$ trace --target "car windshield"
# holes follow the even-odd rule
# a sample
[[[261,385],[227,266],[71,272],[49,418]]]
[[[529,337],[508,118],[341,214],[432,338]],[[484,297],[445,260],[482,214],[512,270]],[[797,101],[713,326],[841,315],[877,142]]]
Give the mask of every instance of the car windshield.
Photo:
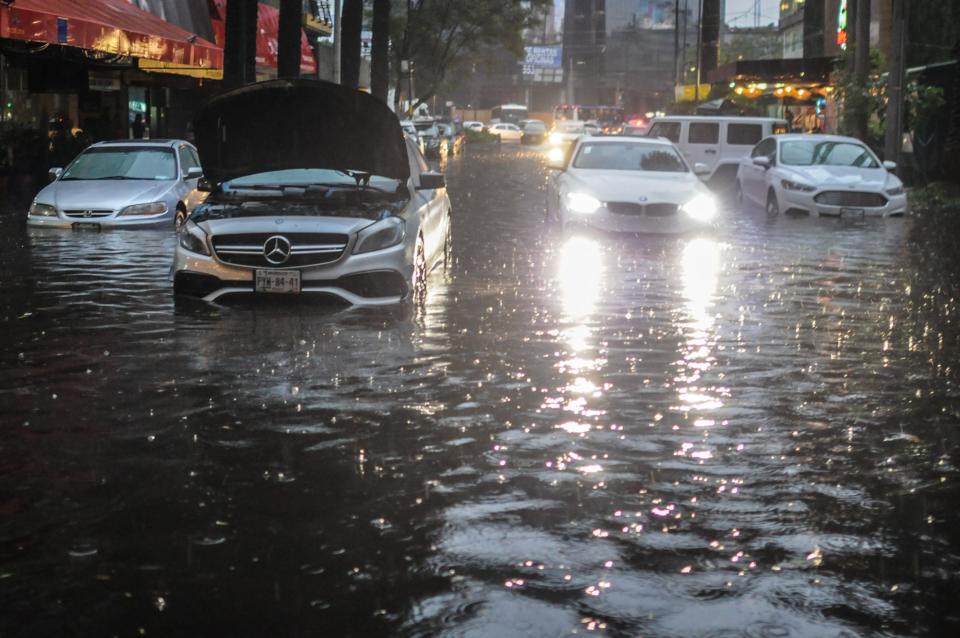
[[[573,168],[660,172],[687,172],[687,168],[683,161],[673,148],[662,144],[636,143],[628,142],[620,143],[605,142],[582,144],[573,163]]]
[[[101,147],[86,150],[71,163],[62,176],[62,180],[106,180],[110,179],[147,180],[172,180],[176,178],[176,161],[172,149],[152,147],[119,147],[105,148]]]
[[[531,131],[544,131],[546,127],[544,123],[540,121],[533,121],[528,123],[524,126],[524,130]]]
[[[784,165],[803,166],[820,165],[879,169],[878,163],[869,149],[860,144],[849,142],[801,140],[803,141],[789,141],[781,143],[780,160]]]

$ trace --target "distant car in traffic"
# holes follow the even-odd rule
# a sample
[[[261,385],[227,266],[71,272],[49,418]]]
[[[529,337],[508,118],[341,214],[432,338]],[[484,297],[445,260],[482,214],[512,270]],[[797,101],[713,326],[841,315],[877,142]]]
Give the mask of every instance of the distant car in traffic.
[[[200,151],[207,160],[208,200],[196,209],[178,233],[174,262],[174,293],[212,301],[239,296],[310,295],[332,297],[353,305],[390,305],[424,296],[431,268],[450,259],[450,206],[443,175],[431,171],[409,136],[403,135],[398,119],[382,100],[342,85],[303,79],[268,81],[243,87],[215,98],[201,111],[195,126]]]
[[[418,131],[412,120],[401,120],[400,123],[401,128],[405,134],[411,137],[422,154],[425,153],[425,149],[424,142],[420,136]]]
[[[489,127],[488,132],[500,138],[500,141],[520,141],[522,134],[521,129],[516,125],[509,123],[498,123]]]
[[[482,132],[485,127],[484,123],[480,121],[466,121],[462,124],[464,129],[476,132]]]
[[[607,136],[579,138],[568,158],[550,161],[549,166],[556,170],[548,179],[547,206],[547,219],[566,228],[582,227],[612,232],[664,234],[708,229],[713,226],[718,209],[715,197],[694,173],[672,143],[661,140]],[[708,170],[704,165],[694,167],[697,172]]]
[[[196,148],[184,140],[121,140],[94,144],[83,151],[65,168],[50,169],[52,181],[37,194],[28,211],[27,222],[30,226],[72,228],[124,228],[168,225],[179,226],[206,195],[196,189],[198,180],[203,174]]]
[[[521,144],[541,144],[546,140],[547,134],[547,128],[543,121],[534,119],[526,122],[522,128],[521,139]]]
[[[413,124],[416,129],[421,140],[422,140],[421,149],[425,157],[430,158],[438,158],[447,151],[447,144],[445,139],[441,136],[440,131],[435,120],[431,117],[419,117],[413,120]]]
[[[462,129],[459,128],[457,124],[447,122],[445,123],[438,123],[438,128],[442,137],[445,141],[445,147],[447,152],[453,156],[463,151],[465,144],[465,135]]]
[[[548,141],[552,146],[561,147],[571,144],[576,141],[579,137],[593,134],[587,128],[585,123],[581,121],[571,120],[556,122],[548,137]]]
[[[740,161],[735,190],[741,204],[753,204],[764,207],[769,215],[788,214],[815,214],[825,216],[904,216],[908,209],[907,198],[902,181],[891,172],[897,165],[892,162],[881,162],[871,149],[855,138],[829,135],[790,134],[767,137],[754,147],[749,156]]]

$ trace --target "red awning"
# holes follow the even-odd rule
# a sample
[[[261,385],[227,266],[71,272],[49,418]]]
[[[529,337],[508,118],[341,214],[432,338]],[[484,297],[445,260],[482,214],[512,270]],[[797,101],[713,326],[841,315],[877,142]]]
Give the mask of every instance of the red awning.
[[[200,68],[223,68],[223,53],[221,48],[123,0],[17,0],[8,7],[0,2],[0,37],[19,40],[43,42]]]
[[[266,68],[277,68],[278,61],[279,9],[260,2],[258,6],[256,50],[256,66]],[[226,10],[227,0],[213,0],[213,11],[211,15],[216,41],[221,47],[224,43]],[[302,74],[315,74],[317,70],[313,51],[305,32],[301,28],[301,56],[300,69]]]

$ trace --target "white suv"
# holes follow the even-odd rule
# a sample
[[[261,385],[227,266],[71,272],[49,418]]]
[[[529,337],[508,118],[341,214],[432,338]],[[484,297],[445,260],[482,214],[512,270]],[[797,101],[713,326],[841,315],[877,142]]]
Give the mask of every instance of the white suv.
[[[748,156],[755,145],[768,136],[789,131],[787,120],[766,117],[712,116],[667,116],[653,118],[646,134],[650,137],[662,137],[670,140],[677,146],[690,165],[702,163],[711,170],[704,176],[704,180],[713,191],[732,191],[741,158]]]

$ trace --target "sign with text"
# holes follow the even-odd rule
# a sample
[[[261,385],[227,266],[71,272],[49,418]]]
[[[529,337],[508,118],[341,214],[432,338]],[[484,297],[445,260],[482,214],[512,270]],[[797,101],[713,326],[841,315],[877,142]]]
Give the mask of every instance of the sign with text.
[[[523,64],[524,70],[524,74],[532,74],[534,69],[561,69],[563,65],[562,52],[562,46],[525,46],[525,58]]]

